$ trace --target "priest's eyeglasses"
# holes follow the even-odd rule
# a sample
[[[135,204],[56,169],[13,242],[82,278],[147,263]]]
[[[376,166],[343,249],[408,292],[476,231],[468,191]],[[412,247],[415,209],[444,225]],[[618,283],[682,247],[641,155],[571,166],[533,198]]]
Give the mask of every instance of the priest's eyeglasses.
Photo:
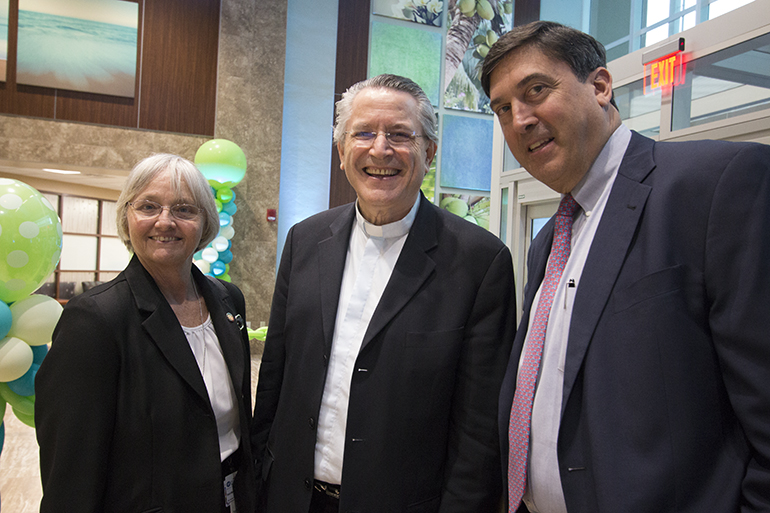
[[[129,204],[139,216],[146,218],[153,218],[159,216],[164,209],[168,209],[171,216],[178,220],[182,220],[187,221],[195,219],[201,212],[201,208],[194,205],[181,203],[169,206],[164,206],[156,202],[148,200],[138,200]]]
[[[384,135],[389,143],[395,146],[408,144],[416,138],[425,137],[414,132],[402,131],[385,132],[367,131],[350,131],[343,134],[348,134],[355,140],[364,144],[373,144],[376,139],[380,134]]]

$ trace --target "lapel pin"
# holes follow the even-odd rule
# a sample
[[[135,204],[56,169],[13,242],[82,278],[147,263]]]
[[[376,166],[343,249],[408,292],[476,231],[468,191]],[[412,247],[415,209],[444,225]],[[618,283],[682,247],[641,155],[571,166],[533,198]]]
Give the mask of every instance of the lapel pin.
[[[228,312],[226,314],[227,319],[231,322],[234,322],[235,320],[235,318],[232,313]]]

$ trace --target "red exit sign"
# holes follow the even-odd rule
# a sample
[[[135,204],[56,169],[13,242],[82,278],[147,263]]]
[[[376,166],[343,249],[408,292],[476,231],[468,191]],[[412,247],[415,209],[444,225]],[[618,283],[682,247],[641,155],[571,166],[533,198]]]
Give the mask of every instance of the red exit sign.
[[[645,72],[644,93],[649,94],[655,92],[659,89],[669,88],[684,83],[685,79],[686,69],[682,53],[678,53],[669,57],[665,57],[660,60],[650,63],[645,66]]]
[[[644,68],[644,94],[656,93],[660,90],[669,89],[684,82],[686,77],[686,63],[684,59],[684,38],[677,39],[652,50],[643,56]]]

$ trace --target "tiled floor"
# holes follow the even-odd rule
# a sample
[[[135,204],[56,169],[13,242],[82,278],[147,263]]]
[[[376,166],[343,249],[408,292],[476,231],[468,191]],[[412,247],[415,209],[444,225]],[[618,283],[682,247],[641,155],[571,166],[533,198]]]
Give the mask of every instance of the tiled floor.
[[[4,513],[38,513],[42,490],[40,480],[38,448],[34,430],[16,419],[9,406],[6,410],[4,419],[5,425],[5,439],[0,457],[0,510]],[[256,356],[252,361],[252,397],[255,393],[260,359]]]

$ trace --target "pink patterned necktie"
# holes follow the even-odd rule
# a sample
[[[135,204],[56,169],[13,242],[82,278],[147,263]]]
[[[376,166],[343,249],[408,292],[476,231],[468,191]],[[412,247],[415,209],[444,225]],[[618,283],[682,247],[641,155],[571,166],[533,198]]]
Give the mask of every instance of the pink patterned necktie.
[[[570,254],[572,218],[579,206],[571,195],[567,194],[562,198],[556,216],[553,242],[533,323],[530,330],[523,362],[521,366],[509,421],[508,497],[509,511],[514,512],[518,509],[524,494],[527,475],[527,461],[533,400],[544,344],[549,315],[557,287]]]

